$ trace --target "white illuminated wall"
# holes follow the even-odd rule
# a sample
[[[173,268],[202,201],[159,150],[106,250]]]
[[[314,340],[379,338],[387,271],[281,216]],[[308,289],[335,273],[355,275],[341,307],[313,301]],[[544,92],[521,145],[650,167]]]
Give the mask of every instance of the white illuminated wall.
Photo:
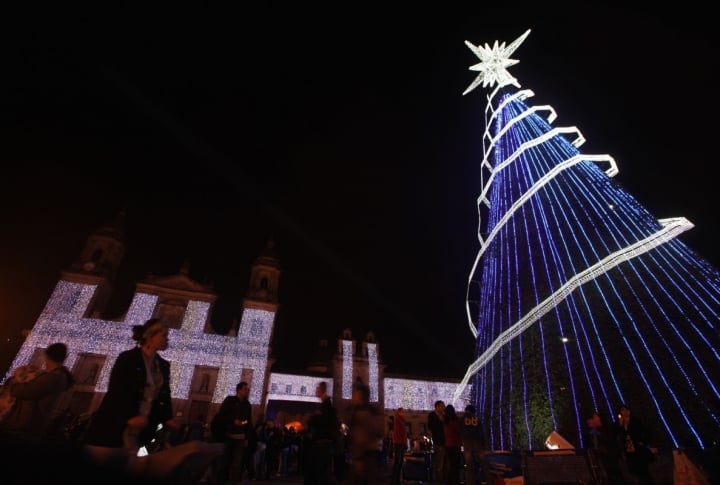
[[[173,398],[188,399],[192,379],[196,366],[216,367],[219,371],[212,402],[219,403],[228,395],[235,394],[235,386],[244,376],[252,375],[250,401],[257,404],[262,401],[263,381],[267,368],[269,339],[272,333],[274,314],[268,311],[247,309],[243,314],[238,337],[203,333],[210,306],[207,302],[189,301],[181,329],[169,329],[170,347],[161,355],[171,362],[171,386]],[[41,315],[22,346],[8,371],[8,377],[19,366],[29,363],[36,349],[45,348],[56,341],[68,344],[67,368],[72,369],[80,354],[89,353],[107,356],[95,386],[96,392],[106,392],[111,369],[119,353],[133,347],[132,326],[151,318],[158,299],[156,295],[136,293],[123,322],[83,318],[97,286],[60,281]]]
[[[315,395],[316,386],[321,382],[326,382],[328,395],[332,396],[333,390],[333,382],[331,378],[314,377],[308,376],[277,373],[271,373],[266,401],[273,400],[285,400],[311,402],[319,402],[319,400]]]
[[[265,405],[269,399],[317,402],[315,387],[321,381],[326,381],[329,395],[333,395],[334,378],[276,373],[270,373],[267,394],[263,398],[263,384],[268,371],[268,355],[275,313],[270,311],[250,308],[244,310],[237,337],[205,333],[204,329],[211,306],[207,302],[189,301],[180,328],[169,330],[169,348],[161,353],[171,364],[171,392],[174,399],[190,399],[191,386],[197,367],[219,369],[211,402],[219,403],[228,395],[235,395],[235,385],[241,380],[247,380],[251,385],[250,403]],[[73,369],[80,355],[91,354],[105,356],[104,363],[99,372],[94,391],[106,392],[111,369],[119,353],[134,347],[135,343],[132,339],[132,326],[143,323],[152,316],[158,301],[158,296],[145,293],[136,293],[123,321],[82,318],[98,287],[91,285],[59,281],[43,312],[21,347],[6,376],[10,376],[17,367],[30,363],[37,351],[55,342],[65,342],[68,346],[67,368]],[[410,410],[431,410],[435,400],[442,399],[450,403],[457,383],[390,378],[381,379],[377,344],[367,342],[368,382],[372,402],[379,402],[380,386],[384,384],[384,408],[390,410],[401,406]],[[341,397],[350,400],[354,378],[354,341],[341,339],[342,366]],[[463,409],[471,389],[468,385],[455,407]]]
[[[458,399],[454,399],[454,393],[457,387],[457,383],[395,378],[384,378],[384,407],[388,410],[393,410],[402,407],[407,410],[420,411],[433,411],[435,401],[441,400],[448,404],[453,404],[458,412],[462,412],[470,401],[471,385],[464,386],[464,391]]]
[[[366,343],[368,354],[368,366],[369,380],[368,384],[370,389],[370,402],[379,402],[379,368],[377,344],[373,343]]]
[[[353,380],[354,382],[353,373],[353,347],[354,349],[353,341],[349,340],[342,340],[342,399],[351,399]]]

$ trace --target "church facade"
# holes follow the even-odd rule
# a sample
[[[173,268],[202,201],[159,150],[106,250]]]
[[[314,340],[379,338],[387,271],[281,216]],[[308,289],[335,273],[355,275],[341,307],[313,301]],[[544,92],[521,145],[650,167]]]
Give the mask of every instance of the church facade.
[[[369,385],[373,402],[391,416],[398,407],[406,408],[412,436],[424,436],[427,415],[436,400],[451,402],[459,382],[423,380],[386,374],[374,333],[367,333],[361,341],[353,339],[351,329],[343,329],[333,349],[324,338],[318,340],[328,359],[313,363],[297,372],[273,372],[274,360],[270,350],[273,338],[281,269],[271,241],[251,265],[249,282],[238,327],[226,335],[216,333],[209,322],[217,296],[211,287],[192,280],[184,266],[177,275],[148,277],[138,282],[130,305],[120,319],[108,320],[100,318],[112,294],[112,285],[124,253],[125,234],[121,213],[118,219],[90,234],[78,260],[63,272],[42,312],[20,348],[8,371],[8,377],[20,365],[41,363],[43,350],[53,342],[64,341],[70,349],[66,364],[76,377],[76,383],[60,405],[74,413],[92,412],[99,404],[107,388],[110,372],[118,354],[133,346],[132,326],[153,318],[160,318],[170,326],[170,348],[161,353],[170,362],[173,408],[179,420],[186,421],[202,415],[208,422],[225,397],[235,393],[235,385],[242,380],[250,384],[253,415],[273,417],[281,423],[304,419],[318,401],[313,392],[318,382],[326,381],[341,418],[349,406],[352,386],[358,378]],[[462,410],[471,395],[467,386],[455,408]]]

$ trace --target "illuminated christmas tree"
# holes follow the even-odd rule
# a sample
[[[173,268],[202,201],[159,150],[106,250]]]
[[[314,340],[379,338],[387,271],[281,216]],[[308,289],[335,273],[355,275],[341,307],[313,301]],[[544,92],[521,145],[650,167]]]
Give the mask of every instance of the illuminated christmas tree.
[[[523,88],[506,69],[519,61],[509,58],[529,34],[529,30],[511,44],[467,45],[481,61],[469,69],[480,72],[464,95],[481,85],[492,90],[487,96],[486,131],[483,137],[482,181],[478,199],[480,248],[469,277],[467,314],[472,334],[476,341],[476,360],[469,367],[456,395],[470,382],[477,407],[486,420],[490,449],[544,449],[545,438],[554,430],[578,447],[584,447],[584,422],[596,409],[611,418],[624,402],[653,429],[653,443],[661,447],[708,446],[720,428],[720,279],[717,271],[677,237],[694,226],[683,217],[658,220],[611,178],[619,171],[612,156],[587,154],[578,151],[585,139],[575,127],[552,127],[556,114],[550,106],[532,106],[528,101],[535,93]]]

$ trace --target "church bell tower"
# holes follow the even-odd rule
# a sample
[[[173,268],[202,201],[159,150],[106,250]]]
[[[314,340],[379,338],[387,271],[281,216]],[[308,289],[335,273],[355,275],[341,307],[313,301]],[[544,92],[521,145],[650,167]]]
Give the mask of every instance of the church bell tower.
[[[112,285],[125,252],[126,233],[125,226],[125,213],[122,209],[117,214],[114,220],[100,227],[89,236],[79,258],[71,264],[69,268],[61,273],[61,278],[66,281],[97,286],[94,296],[88,307],[86,317],[93,318],[100,318],[112,294]]]
[[[252,264],[249,284],[243,302],[243,311],[237,334],[238,338],[251,340],[255,345],[269,348],[272,337],[275,318],[279,305],[278,294],[279,280],[281,272],[280,264],[276,255],[274,242],[271,238],[266,244],[265,248]]]
[[[278,296],[278,288],[281,269],[276,255],[274,242],[270,239],[262,252],[254,261],[252,265],[249,284],[243,303],[242,315],[236,337],[243,347],[244,359],[246,363],[241,372],[241,379],[251,383],[251,400],[258,403],[264,394],[268,385],[269,371],[274,362],[270,357],[271,353],[270,344],[272,340],[275,320],[279,305]]]
[[[266,245],[263,251],[254,261],[252,266],[249,285],[244,302],[244,308],[258,306],[276,313],[278,304],[278,288],[281,269],[275,251],[273,240],[269,240]]]

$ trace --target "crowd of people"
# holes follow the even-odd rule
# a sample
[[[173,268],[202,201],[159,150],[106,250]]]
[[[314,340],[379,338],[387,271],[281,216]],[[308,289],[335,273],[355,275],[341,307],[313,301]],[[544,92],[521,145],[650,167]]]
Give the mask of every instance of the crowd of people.
[[[474,485],[483,482],[491,483],[502,470],[493,470],[488,459],[483,425],[473,405],[467,405],[462,415],[458,414],[453,406],[439,400],[434,403],[434,410],[428,414],[427,425],[431,439],[431,476],[429,480],[436,485]],[[656,483],[649,467],[655,460],[654,452],[650,446],[650,434],[648,428],[641,418],[632,415],[629,405],[623,404],[618,408],[617,420],[609,420],[596,411],[587,421],[588,447],[593,450],[601,464],[599,481],[612,485],[622,485],[628,483],[636,483],[640,485],[651,485]],[[405,425],[401,408],[395,415],[395,427],[393,431],[393,441],[396,453],[402,453],[403,443],[407,438],[399,428]],[[393,469],[391,485],[398,485],[400,481],[401,457],[396,454]]]
[[[120,353],[112,367],[106,393],[84,430],[82,440],[70,442],[57,426],[56,409],[61,396],[75,383],[72,375],[64,364],[68,351],[66,344],[59,342],[49,345],[44,351],[44,365],[28,379],[18,379],[18,371],[3,386],[3,392],[12,404],[0,422],[0,455],[4,463],[3,483],[44,483],[70,481],[94,481],[105,483],[192,483],[218,454],[218,447],[202,441],[191,441],[154,453],[141,456],[140,449],[151,445],[156,438],[158,429],[176,430],[179,426],[173,417],[170,395],[170,363],[157,353],[168,348],[168,327],[158,319],[149,319],[144,324],[132,326],[132,337],[137,345]],[[30,456],[35,463],[23,468],[16,465],[29,462]]]
[[[56,407],[62,396],[75,383],[72,374],[64,365],[68,350],[66,344],[59,342],[47,347],[43,366],[23,366],[2,386],[0,394],[0,455],[7,464],[27,461],[20,457],[33,456],[48,466],[21,468],[8,466],[3,483],[36,483],[61,480],[89,480],[107,483],[164,483],[181,484],[202,482],[233,485],[243,480],[282,478],[290,474],[301,475],[307,484],[340,483],[356,484],[373,483],[376,467],[380,464],[378,440],[383,438],[383,412],[369,403],[369,387],[358,382],[353,389],[351,413],[345,418],[349,425],[344,431],[323,381],[315,389],[320,405],[302,434],[291,427],[278,426],[273,419],[261,416],[253,421],[249,382],[242,381],[237,384],[236,393],[225,398],[208,427],[203,421],[204,415],[183,425],[176,420],[172,409],[170,363],[159,354],[169,346],[169,328],[158,318],[132,327],[132,337],[136,345],[118,355],[111,369],[107,390],[98,407],[86,421],[79,440],[68,441],[66,433],[52,426],[57,423]]]
[[[587,430],[591,448],[595,450],[601,463],[609,485],[620,485],[627,482],[626,474],[642,485],[651,485],[655,483],[654,479],[650,471],[650,465],[655,459],[650,443],[649,429],[639,417],[631,415],[630,405],[622,404],[618,410],[617,418],[614,422],[596,411],[587,421]]]
[[[31,450],[49,465],[26,469],[10,468],[12,475],[5,474],[6,483],[31,483],[53,478],[56,482],[66,471],[76,481],[79,473],[99,474],[118,483],[141,483],[144,479],[156,483],[193,483],[236,484],[243,480],[264,480],[291,475],[302,476],[306,485],[368,485],[386,483],[401,485],[406,458],[411,449],[404,409],[399,407],[391,419],[389,433],[382,410],[370,402],[370,388],[358,379],[353,386],[351,402],[346,416],[338,416],[324,381],[316,386],[319,405],[300,434],[262,415],[253,420],[249,382],[238,382],[235,394],[226,397],[208,427],[202,415],[182,426],[174,418],[170,388],[170,363],[158,353],[168,348],[168,328],[160,319],[151,319],[131,329],[136,346],[119,354],[112,367],[106,394],[88,422],[81,441],[68,443],[54,426],[57,403],[64,392],[72,387],[75,379],[64,364],[68,351],[66,344],[58,342],[45,348],[43,367],[23,366],[0,388],[0,440],[3,459],[12,461]],[[489,466],[483,423],[472,404],[459,414],[452,405],[438,399],[426,420],[431,442],[428,480],[437,485],[473,484],[490,481],[492,471]],[[601,461],[609,485],[624,483],[626,473],[643,485],[654,483],[648,465],[653,461],[646,425],[623,403],[614,421],[597,412],[587,421],[588,441]],[[157,443],[160,429],[173,438],[167,446],[158,448]],[[384,472],[386,464],[390,464],[389,474]],[[153,452],[139,453],[142,448]]]
[[[248,400],[250,388],[248,382],[242,381],[236,385],[236,394],[225,398],[218,412],[210,423],[208,441],[222,444],[223,450],[222,456],[206,471],[206,481],[220,485],[227,483],[234,484],[244,480],[268,480],[276,478],[285,478],[292,474],[302,473],[301,453],[303,441],[301,436],[292,425],[287,427],[277,424],[273,418],[261,415],[253,419],[251,406]]]
[[[458,485],[462,481],[468,485],[480,484],[481,480],[479,473],[483,472],[484,480],[489,483],[490,472],[486,458],[486,444],[483,424],[476,413],[476,408],[470,404],[466,406],[462,415],[457,413],[455,407],[451,404],[446,405],[444,401],[438,399],[434,404],[434,409],[428,415],[427,424],[432,443],[432,451],[431,470],[433,483],[445,485]]]

